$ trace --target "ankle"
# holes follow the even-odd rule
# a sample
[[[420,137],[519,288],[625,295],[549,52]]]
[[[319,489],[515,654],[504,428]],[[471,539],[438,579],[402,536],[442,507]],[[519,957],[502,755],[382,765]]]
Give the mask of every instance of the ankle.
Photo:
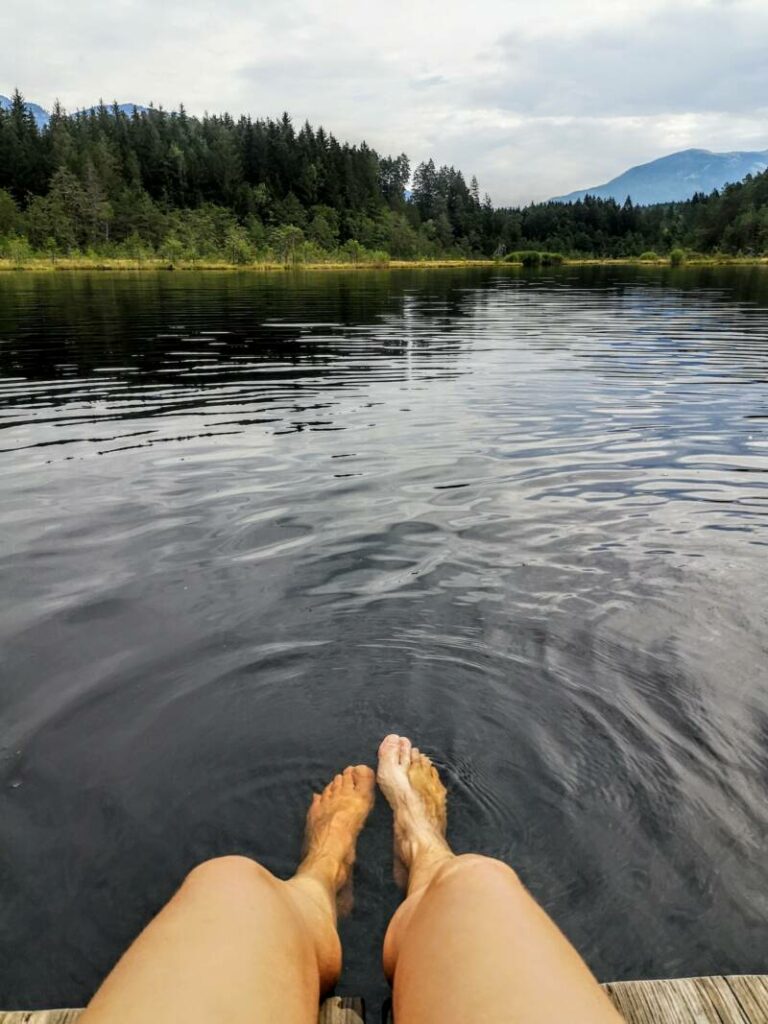
[[[416,851],[410,865],[408,877],[407,892],[409,896],[426,888],[442,868],[456,859],[456,856],[445,843],[441,846],[434,845]]]
[[[303,878],[312,879],[327,890],[330,900],[334,902],[336,892],[343,886],[349,874],[350,866],[335,853],[328,850],[320,850],[308,855],[298,867],[295,878]]]

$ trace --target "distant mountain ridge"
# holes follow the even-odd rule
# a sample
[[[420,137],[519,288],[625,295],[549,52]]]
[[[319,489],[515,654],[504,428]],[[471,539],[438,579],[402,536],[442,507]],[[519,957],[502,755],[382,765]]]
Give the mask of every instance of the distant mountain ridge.
[[[47,124],[50,117],[49,113],[37,104],[29,102],[25,103],[26,109],[32,114],[38,127],[42,127]],[[0,95],[0,109],[6,110],[11,108],[12,102],[10,98]]]
[[[702,149],[687,149],[631,168],[604,184],[552,198],[556,202],[574,202],[588,195],[603,199],[612,198],[621,204],[630,196],[634,204],[643,205],[679,201],[691,198],[697,192],[708,194],[726,184],[741,181],[749,174],[757,175],[768,168],[768,151],[740,151],[717,153]]]
[[[26,101],[25,106],[34,118],[38,128],[42,128],[46,126],[50,119],[50,113],[38,104]],[[146,107],[131,103],[126,103],[122,104],[118,104],[118,108],[121,112],[131,115],[136,111],[143,112],[149,110]],[[10,98],[0,94],[0,109],[10,109],[12,102]],[[70,116],[79,113],[89,113],[98,109],[98,104],[94,106],[73,112]],[[113,104],[105,104],[108,110],[112,112]]]

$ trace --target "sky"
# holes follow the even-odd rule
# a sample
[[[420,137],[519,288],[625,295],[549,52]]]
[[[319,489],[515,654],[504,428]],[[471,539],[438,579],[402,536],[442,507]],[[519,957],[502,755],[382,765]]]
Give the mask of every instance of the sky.
[[[605,182],[630,166],[684,148],[768,150],[768,0],[402,0],[216,0],[114,0],[106,6],[83,0],[4,0],[0,10],[0,93],[10,95],[14,87],[48,109],[57,97],[70,110],[105,99],[175,108],[183,101],[188,111],[278,116],[286,109],[298,123],[308,120],[351,142],[366,141],[383,154],[407,153],[413,165],[430,157],[475,176],[496,205],[525,203]]]

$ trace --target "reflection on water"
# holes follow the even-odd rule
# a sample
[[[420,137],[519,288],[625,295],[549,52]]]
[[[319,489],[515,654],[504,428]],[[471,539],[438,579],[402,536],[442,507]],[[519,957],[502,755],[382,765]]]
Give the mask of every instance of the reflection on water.
[[[768,941],[766,599],[768,595],[768,275],[763,271],[580,270],[540,275],[501,271],[279,275],[5,275],[0,278],[0,568],[3,574],[0,769],[0,1005],[77,1005],[196,860],[245,851],[286,875],[296,863],[307,796],[342,765],[371,759],[383,733],[403,730],[435,755],[450,784],[450,836],[459,850],[478,849],[511,862],[603,978],[766,970]],[[354,916],[343,926],[347,955],[342,990],[382,998],[377,948],[398,894],[392,882],[388,816],[380,805],[362,839]]]

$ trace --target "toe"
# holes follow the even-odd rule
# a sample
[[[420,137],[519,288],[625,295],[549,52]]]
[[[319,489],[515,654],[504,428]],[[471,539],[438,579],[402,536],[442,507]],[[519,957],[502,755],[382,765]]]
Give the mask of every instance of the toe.
[[[343,784],[343,778],[341,774],[337,774],[332,781],[328,788],[333,792],[338,792],[341,788]]]
[[[410,759],[410,763],[414,764],[418,762],[421,755],[419,750],[416,746],[411,749]]]
[[[400,738],[397,734],[389,734],[383,740],[379,748],[378,755],[380,760],[389,760],[393,758],[397,760],[399,748]]]
[[[345,791],[350,791],[354,789],[354,772],[355,770],[353,766],[347,766],[342,774],[342,789]]]
[[[411,746],[411,741],[406,737],[400,737],[399,744],[399,761],[402,766],[407,766],[410,764]]]
[[[357,765],[352,769],[355,789],[365,792],[372,791],[375,783],[375,773],[368,765]]]

